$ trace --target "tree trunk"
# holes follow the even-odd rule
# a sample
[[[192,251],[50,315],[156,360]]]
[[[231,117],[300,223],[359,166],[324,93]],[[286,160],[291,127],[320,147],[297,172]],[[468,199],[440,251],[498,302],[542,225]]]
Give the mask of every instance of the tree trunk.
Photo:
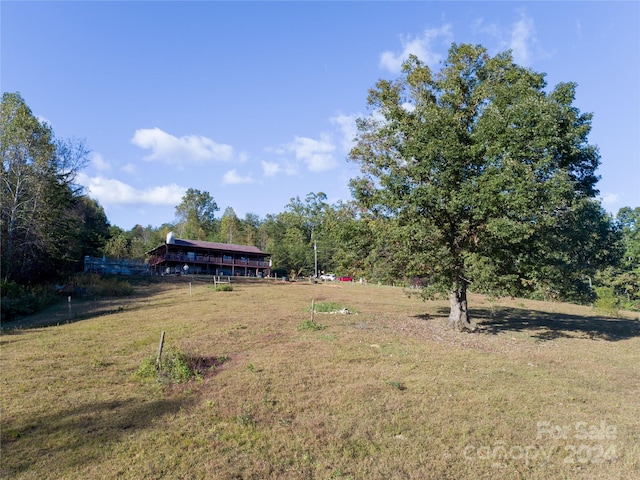
[[[467,307],[466,284],[463,283],[457,287],[457,289],[451,292],[449,296],[450,304],[450,312],[448,326],[455,329],[462,331],[466,330],[471,331],[475,330],[475,326],[470,320]]]

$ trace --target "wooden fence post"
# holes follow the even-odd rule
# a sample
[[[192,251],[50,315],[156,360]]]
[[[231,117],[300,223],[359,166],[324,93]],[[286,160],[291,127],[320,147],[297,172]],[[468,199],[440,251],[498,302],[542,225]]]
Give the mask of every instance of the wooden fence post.
[[[315,305],[315,301],[316,300],[312,299],[311,312],[311,321],[312,325],[314,323]]]
[[[158,349],[158,351],[156,363],[156,368],[160,370],[161,362],[161,357],[163,348],[165,333],[165,331],[162,331]]]

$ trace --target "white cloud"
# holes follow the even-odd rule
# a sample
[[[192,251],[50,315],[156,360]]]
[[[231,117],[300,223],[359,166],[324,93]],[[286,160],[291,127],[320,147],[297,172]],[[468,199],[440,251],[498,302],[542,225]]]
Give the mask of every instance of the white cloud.
[[[263,174],[266,177],[272,177],[274,176],[281,171],[281,167],[278,163],[274,162],[262,161],[261,164],[262,164]]]
[[[476,23],[475,28],[480,32],[488,35],[496,40],[498,48],[501,52],[509,48],[512,52],[513,58],[516,63],[528,67],[533,63],[535,55],[546,56],[546,54],[537,48],[537,40],[534,22],[532,18],[528,16],[524,9],[519,9],[519,19],[507,28],[497,24],[484,24],[483,19],[479,19]]]
[[[338,127],[342,136],[341,144],[342,148],[345,152],[349,152],[353,147],[355,143],[355,139],[357,132],[356,119],[362,115],[356,114],[347,115],[340,114],[330,119],[330,122]]]
[[[120,168],[122,171],[131,175],[137,173],[138,169],[136,165],[131,163],[129,163]]]
[[[264,148],[264,151],[270,154],[274,154],[279,157],[279,161],[261,161],[261,164],[264,177],[273,177],[281,173],[283,173],[290,176],[298,174],[300,168],[298,161],[286,158],[287,154],[293,152],[293,143],[292,143],[274,147],[268,147]]]
[[[246,152],[240,152],[236,157],[236,162],[241,164],[246,163],[249,158],[249,154]]]
[[[89,153],[89,157],[91,164],[96,171],[103,172],[109,171],[111,169],[111,165],[106,161],[104,159],[101,154],[94,152]]]
[[[52,127],[52,122],[45,117],[40,115],[35,115],[36,118],[40,124],[47,125],[50,127]]]
[[[335,149],[335,146],[328,135],[322,134],[320,140],[316,140],[309,138],[296,136],[293,142],[289,143],[286,147],[287,150],[294,153],[297,160],[303,161],[307,166],[308,170],[316,172],[329,170],[337,166],[337,162],[332,153]]]
[[[250,176],[241,177],[234,168],[224,174],[223,179],[223,184],[229,185],[240,184],[247,184],[254,183],[254,179]]]
[[[409,113],[414,111],[416,107],[415,104],[409,102],[405,102],[401,104],[401,106],[405,111],[409,112]]]
[[[217,143],[209,138],[201,136],[191,135],[176,137],[158,128],[151,129],[138,129],[131,140],[133,144],[143,149],[151,150],[151,154],[144,158],[150,161],[158,160],[170,164],[200,163],[212,161],[229,161],[235,158],[243,162],[246,158],[246,154],[237,155],[231,146]]]
[[[613,193],[606,193],[601,196],[601,201],[604,206],[607,207],[614,205],[618,203],[620,199],[620,195]]]
[[[473,27],[474,31],[477,31],[481,33],[487,34],[492,37],[499,38],[500,36],[500,32],[497,24],[485,24],[485,18],[478,18],[474,23]]]
[[[336,136],[339,140],[339,147],[345,153],[349,152],[354,145],[354,141],[357,133],[356,120],[362,115],[358,114],[347,115],[340,113],[328,119],[334,127],[331,132],[321,133],[319,139],[299,136],[295,136],[293,141],[282,145],[264,148],[265,153],[278,155],[278,159],[274,161],[262,161],[261,163],[264,177],[273,177],[281,173],[292,176],[299,173],[301,165],[305,165],[309,171],[314,172],[328,171],[338,166],[338,162],[335,156],[335,152],[338,147],[334,140]],[[287,158],[288,154],[293,154],[295,159]]]
[[[278,147],[268,147],[264,148],[264,152],[271,153],[279,155],[283,155],[287,153],[286,149],[285,148],[281,146],[276,146]]]
[[[90,177],[85,174],[80,174],[78,180],[81,185],[86,188],[89,196],[97,200],[103,205],[139,205],[143,204],[161,206],[174,206],[179,204],[187,189],[183,187],[173,184],[149,188],[142,190],[137,189],[125,183],[115,179],[98,176],[94,177]]]
[[[520,19],[513,25],[510,38],[509,47],[512,51],[515,62],[524,66],[530,66],[532,61],[532,47],[536,41],[534,24],[532,19],[525,14],[522,10],[520,13]]]
[[[398,53],[390,51],[386,51],[381,54],[379,63],[380,67],[394,73],[400,73],[403,62],[412,54],[416,56],[421,60],[429,65],[435,65],[442,59],[441,55],[433,50],[432,42],[442,37],[449,44],[452,37],[451,25],[447,24],[439,28],[425,30],[422,36],[413,37],[409,36],[405,36],[401,37],[402,51]]]
[[[286,174],[290,176],[298,174],[299,170],[299,165],[294,161],[286,161],[281,164],[281,168],[283,167]]]

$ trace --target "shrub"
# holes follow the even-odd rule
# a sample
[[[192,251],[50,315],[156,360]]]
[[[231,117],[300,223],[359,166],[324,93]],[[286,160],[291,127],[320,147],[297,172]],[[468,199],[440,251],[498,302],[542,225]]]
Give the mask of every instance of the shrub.
[[[171,349],[164,358],[162,362],[161,370],[165,371],[172,380],[177,383],[183,383],[194,377],[199,377],[199,372],[194,367],[195,360],[186,354],[186,353],[176,349]]]
[[[595,289],[597,297],[594,303],[594,309],[605,315],[612,317],[617,317],[619,312],[619,300],[615,293],[614,289],[611,287],[599,287]]]
[[[2,281],[0,288],[2,293],[1,304],[2,321],[8,321],[20,317],[36,313],[54,304],[60,300],[61,296],[58,292],[60,286],[50,285],[23,286],[11,281]],[[74,295],[89,295],[97,297],[117,297],[128,296],[134,293],[133,286],[128,281],[112,277],[102,277],[96,274],[81,274],[73,277],[61,286],[72,286]]]
[[[230,358],[226,355],[215,357],[203,357],[197,354],[191,353],[175,348],[169,348],[163,354],[161,358],[161,364],[157,366],[155,357],[146,357],[141,363],[135,375],[139,380],[146,381],[156,381],[171,383],[185,383],[192,379],[200,380],[205,373],[215,371],[216,367],[225,362]]]
[[[156,360],[152,357],[148,357],[143,360],[135,375],[139,379],[143,381],[162,380],[175,383],[182,383],[186,382],[192,378],[200,376],[199,374],[190,364],[188,355],[185,353],[176,349],[169,349],[163,355],[159,366],[156,365]]]
[[[155,359],[151,357],[146,357],[142,362],[137,371],[135,375],[138,379],[145,381],[149,381],[154,380],[157,376],[158,371],[156,366]]]
[[[3,322],[23,316],[33,314],[55,303],[59,298],[54,287],[46,285],[29,287],[25,287],[10,281],[2,281],[0,288],[2,292],[1,305],[1,313]]]
[[[134,292],[133,286],[129,281],[114,277],[101,276],[97,274],[84,274],[74,277],[73,282],[75,287],[82,290],[88,295],[94,296],[119,297],[132,295]]]
[[[214,287],[214,291],[233,291],[233,288],[231,284],[221,284]]]
[[[325,328],[325,326],[319,324],[309,319],[307,319],[298,326],[298,330],[302,331],[303,330],[316,331],[321,330]]]

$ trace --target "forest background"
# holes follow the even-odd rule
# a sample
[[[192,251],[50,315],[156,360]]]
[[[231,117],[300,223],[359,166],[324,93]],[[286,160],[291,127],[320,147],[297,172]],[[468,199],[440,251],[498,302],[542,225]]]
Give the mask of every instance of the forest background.
[[[352,184],[356,200],[329,204],[324,192],[311,192],[303,199],[294,196],[281,212],[260,217],[252,212],[239,219],[230,205],[222,211],[210,192],[189,188],[175,209],[175,220],[157,226],[139,224],[126,231],[110,223],[99,203],[89,197],[76,182],[77,176],[87,164],[90,153],[82,140],[57,138],[50,124],[37,120],[19,93],[3,93],[0,123],[3,162],[2,179],[2,299],[3,320],[38,309],[51,298],[52,286],[68,283],[73,275],[83,271],[83,260],[86,255],[144,260],[146,252],[162,243],[171,230],[179,238],[256,246],[272,255],[274,273],[294,278],[306,276],[326,272],[383,283],[399,283],[420,287],[428,286],[434,265],[412,261],[411,232],[402,216],[376,210],[359,198],[356,181]],[[577,265],[572,285],[568,286],[550,276],[534,281],[522,295],[538,299],[572,301],[578,303],[602,302],[615,311],[618,307],[640,310],[640,207],[624,207],[614,216],[607,214],[594,199],[590,204],[596,222],[584,228],[588,230],[597,225],[598,232],[588,231],[597,237],[582,265]],[[361,124],[361,147],[366,140],[366,126]]]

